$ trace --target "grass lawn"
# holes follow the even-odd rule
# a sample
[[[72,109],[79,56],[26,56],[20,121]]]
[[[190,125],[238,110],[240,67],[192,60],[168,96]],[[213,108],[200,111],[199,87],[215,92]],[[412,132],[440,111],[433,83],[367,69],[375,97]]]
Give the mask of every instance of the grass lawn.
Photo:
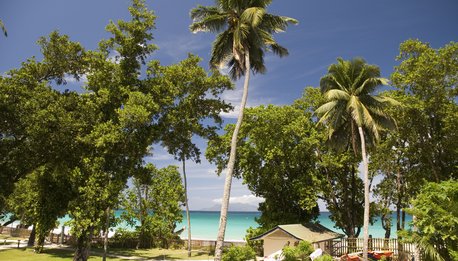
[[[200,260],[213,260],[213,256],[209,256],[208,253],[193,251],[192,257],[188,258],[186,250],[158,249],[139,250],[131,249],[112,249],[108,252],[112,255],[129,256],[137,256],[145,259],[168,260],[181,260],[185,259]],[[26,261],[30,260],[43,261],[51,261],[72,260],[73,256],[73,251],[58,249],[46,249],[40,254],[35,254],[32,248],[22,248],[20,249],[14,249],[0,250],[0,260],[9,260]],[[90,260],[101,260],[102,250],[98,249],[92,249]],[[127,259],[111,258],[106,259],[112,261],[126,260]]]
[[[215,256],[209,255],[208,251],[203,251],[193,250],[191,257],[187,257],[187,250],[183,249],[163,249],[155,248],[153,249],[109,249],[109,253],[111,254],[125,256],[136,256],[141,257],[147,259],[151,259],[164,260],[162,259],[171,260],[213,260]],[[98,252],[102,250],[100,250],[94,250]]]
[[[64,250],[56,249],[46,249],[43,253],[39,254],[34,253],[33,249],[29,248],[23,248],[19,249],[0,250],[0,260],[4,260],[27,261],[31,260],[38,261],[51,261],[72,260],[73,258],[73,251]],[[89,260],[96,260],[100,261],[101,260],[100,256],[92,255]],[[107,260],[116,261],[122,260],[124,259],[112,258],[107,258]]]

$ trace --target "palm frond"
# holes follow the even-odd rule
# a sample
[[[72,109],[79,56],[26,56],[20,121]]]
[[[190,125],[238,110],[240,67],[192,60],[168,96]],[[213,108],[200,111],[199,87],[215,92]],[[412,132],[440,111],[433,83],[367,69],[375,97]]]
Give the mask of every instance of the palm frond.
[[[199,5],[195,8],[193,8],[190,12],[190,16],[192,20],[193,18],[193,22],[197,22],[202,20],[209,16],[218,15],[222,14],[222,13],[218,7],[214,6],[205,6]]]
[[[332,90],[328,90],[324,95],[327,100],[342,100],[347,101],[350,99],[350,95],[346,92],[342,90],[338,89],[330,89]]]
[[[336,107],[338,103],[338,101],[330,101],[326,103],[325,103],[315,110],[315,114],[319,116],[323,116],[326,113],[330,111]]]
[[[246,24],[250,24],[252,28],[253,27],[257,27],[261,22],[266,11],[264,8],[258,7],[251,7],[244,10],[240,17],[241,23]]]
[[[258,26],[264,30],[268,31],[270,33],[278,33],[286,31],[288,25],[294,24],[298,24],[298,20],[289,17],[283,16],[279,16],[267,13],[263,16],[262,23]]]
[[[363,126],[364,124],[364,119],[363,112],[361,107],[362,107],[357,96],[351,96],[351,97],[346,107],[347,111],[349,111],[353,120],[356,122],[357,126]]]
[[[250,2],[250,6],[254,6],[258,7],[265,8],[271,4],[272,2],[272,0],[250,0],[252,1],[248,1]]]
[[[2,30],[5,37],[7,37],[8,36],[7,31],[2,20],[0,20],[0,27]]]
[[[225,31],[217,35],[216,39],[213,43],[210,62],[210,66],[213,68],[219,68],[224,64],[228,62],[233,56],[232,49],[233,51],[233,40],[232,33],[228,31]]]
[[[355,93],[356,95],[363,94],[368,94],[372,92],[375,88],[379,86],[387,85],[389,84],[389,80],[384,78],[376,77],[371,77],[364,80],[364,81],[359,87],[355,88]]]
[[[287,49],[278,44],[273,44],[271,45],[270,46],[270,47],[273,53],[279,56],[279,57],[283,57],[289,55],[289,53]]]

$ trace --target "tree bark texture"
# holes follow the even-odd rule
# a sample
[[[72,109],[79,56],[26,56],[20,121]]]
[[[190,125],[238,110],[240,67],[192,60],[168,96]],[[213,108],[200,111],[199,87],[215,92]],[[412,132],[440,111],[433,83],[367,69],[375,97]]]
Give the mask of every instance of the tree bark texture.
[[[364,230],[363,235],[363,260],[366,261],[368,260],[368,241],[369,235],[368,231],[369,225],[369,208],[370,204],[369,199],[369,187],[368,166],[368,162],[366,154],[365,142],[364,133],[362,127],[358,127],[361,141],[361,149],[363,164],[364,187],[364,219],[363,226]]]
[[[109,217],[110,209],[111,208],[107,207],[106,212],[106,223],[105,227],[104,242],[104,249],[102,259],[103,261],[107,261],[106,260],[108,248],[108,240],[109,222],[110,218]]]
[[[182,160],[183,174],[184,188],[185,196],[186,214],[187,218],[188,234],[188,257],[191,257],[191,225],[189,207],[188,202],[187,183],[186,168],[185,161],[186,161],[184,157]]]
[[[89,257],[90,246],[92,238],[92,230],[90,231],[84,231],[77,239],[76,245],[76,249],[74,254],[73,261],[87,261]]]
[[[27,246],[29,247],[33,247],[35,243],[36,233],[36,225],[34,224],[30,235],[28,241]]]

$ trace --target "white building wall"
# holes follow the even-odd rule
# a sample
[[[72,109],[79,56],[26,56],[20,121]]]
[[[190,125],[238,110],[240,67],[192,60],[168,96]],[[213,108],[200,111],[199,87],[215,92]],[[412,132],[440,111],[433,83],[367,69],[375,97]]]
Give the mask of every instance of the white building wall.
[[[295,243],[299,241],[294,238],[290,237],[266,237],[264,240],[264,257],[266,257],[280,250],[284,247],[288,245],[288,241],[290,246],[294,246]]]

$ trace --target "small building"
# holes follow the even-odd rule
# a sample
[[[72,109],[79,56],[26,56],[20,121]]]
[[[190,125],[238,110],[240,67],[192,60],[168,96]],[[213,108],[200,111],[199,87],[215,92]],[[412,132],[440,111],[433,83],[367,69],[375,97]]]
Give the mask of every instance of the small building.
[[[344,237],[344,235],[335,232],[317,223],[311,223],[306,225],[298,224],[279,225],[261,235],[250,239],[251,240],[263,240],[264,257],[269,256],[281,250],[286,246],[293,246],[297,244],[301,241],[306,241],[311,242],[315,249],[320,248],[326,253],[330,253],[332,246],[332,240],[335,239]]]

